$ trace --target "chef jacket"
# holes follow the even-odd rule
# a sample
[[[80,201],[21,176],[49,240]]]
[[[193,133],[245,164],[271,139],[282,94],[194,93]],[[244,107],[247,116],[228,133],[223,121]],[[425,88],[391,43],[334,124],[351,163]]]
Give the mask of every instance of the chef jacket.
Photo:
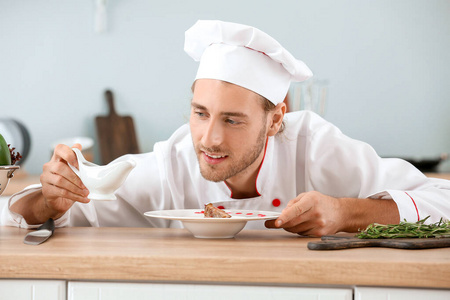
[[[182,227],[179,222],[143,216],[145,212],[157,210],[190,209],[200,209],[209,203],[229,209],[243,209],[280,212],[291,200],[301,193],[309,191],[317,191],[330,196],[337,197],[392,199],[396,202],[401,220],[415,222],[429,215],[428,222],[437,222],[442,217],[450,220],[450,181],[428,178],[411,164],[403,160],[394,158],[380,158],[371,146],[366,143],[349,138],[336,127],[311,111],[302,111],[285,114],[285,131],[268,138],[263,160],[256,181],[257,197],[245,199],[234,199],[231,191],[224,182],[207,181],[201,175],[188,124],[181,126],[167,141],[156,143],[153,152],[134,155],[126,155],[116,160],[135,159],[136,165],[123,184],[115,193],[118,200],[110,201],[91,201],[87,204],[77,202],[56,222],[56,226],[115,226],[138,227]],[[8,207],[20,198],[41,187],[32,187],[12,196],[2,213],[1,221],[3,225],[30,227],[20,215],[10,211]],[[247,223],[246,229],[264,229],[264,221],[252,221]]]

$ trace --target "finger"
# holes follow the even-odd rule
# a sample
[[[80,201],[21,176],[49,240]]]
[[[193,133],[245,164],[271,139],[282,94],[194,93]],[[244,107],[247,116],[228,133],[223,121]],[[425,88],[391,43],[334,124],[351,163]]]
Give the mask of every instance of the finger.
[[[65,188],[69,188],[69,186],[73,185],[81,190],[85,190],[86,188],[79,177],[68,167],[68,165],[62,162],[54,162],[52,163],[48,163],[44,165],[43,172],[41,176],[41,183],[47,183],[59,186]]]
[[[56,184],[50,180],[50,178],[55,178],[50,175],[53,174],[63,177],[57,180],[63,180],[63,178],[75,185],[81,189],[85,189],[86,188],[81,180],[65,162],[59,161],[54,162],[50,162],[45,164],[44,163],[43,172],[41,176],[41,181],[48,181],[49,183]],[[49,177],[49,179],[46,178]]]
[[[280,226],[275,222],[279,219],[274,219],[272,220],[267,220],[265,223],[265,227],[268,228],[279,228]],[[298,202],[303,194],[300,194],[300,195],[293,199],[289,201],[285,208],[283,209],[282,213],[287,209],[294,205],[294,204]]]
[[[302,215],[302,221],[298,223],[287,223],[283,225],[283,229],[289,232],[296,233],[302,235],[309,236],[320,237],[324,235],[332,234],[336,233],[336,231],[326,220],[322,218],[318,218],[313,210],[309,210],[309,211]]]
[[[289,222],[283,224],[282,227],[286,231],[303,235],[309,235],[305,233],[309,233],[312,230],[317,227],[317,224],[314,219],[312,210],[308,210],[308,211],[304,213],[301,217],[297,218],[295,218]]]
[[[297,203],[299,199],[297,198],[296,198],[292,200],[288,202],[288,203],[284,209],[283,210],[289,209],[291,207]]]
[[[307,222],[291,227],[282,228],[286,231],[291,233],[295,233],[300,235],[309,236],[309,234],[313,229],[313,227]]]
[[[74,148],[78,148],[81,152],[82,148],[82,145],[78,143],[76,143],[71,147]]]
[[[58,187],[53,185],[47,185],[42,187],[42,192],[44,196],[47,200],[47,205],[51,205],[55,209],[59,211],[64,211],[68,209],[72,206],[74,202],[88,203],[90,200],[87,198]],[[58,200],[66,200],[65,204],[58,203]]]
[[[61,144],[60,144],[55,147],[54,155],[53,156],[54,160],[58,161],[62,161],[71,165],[77,168],[78,168],[78,161],[76,155],[73,150],[69,146]],[[76,148],[80,147],[81,149],[81,144],[75,144]]]
[[[43,186],[46,185],[51,185],[63,190],[66,190],[74,194],[76,194],[82,197],[86,197],[89,193],[88,189],[87,188],[83,188],[66,179],[66,178],[60,175],[53,173],[50,173],[41,175],[41,182]]]
[[[291,207],[296,204],[296,203],[302,199],[305,194],[306,193],[302,193],[300,194],[295,198],[289,201],[285,208],[284,209],[290,208]]]
[[[283,227],[283,225],[295,220],[296,221],[298,222],[300,216],[311,209],[312,208],[312,204],[308,197],[302,197],[292,205],[283,210],[281,214],[275,222],[276,227]]]
[[[300,194],[295,198],[289,201],[285,208],[282,211],[282,212],[280,216],[286,213],[286,211],[290,209],[293,206],[300,201],[304,194],[303,192],[302,194]],[[279,218],[275,220],[270,220],[265,224],[267,228],[279,228],[284,222],[283,218]]]

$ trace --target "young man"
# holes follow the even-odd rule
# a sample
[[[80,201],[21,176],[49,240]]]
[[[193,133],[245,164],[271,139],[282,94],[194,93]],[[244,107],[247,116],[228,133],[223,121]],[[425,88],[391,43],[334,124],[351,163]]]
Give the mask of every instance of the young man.
[[[168,141],[157,143],[152,153],[132,155],[137,164],[123,185],[116,191],[117,201],[88,201],[88,191],[66,163],[77,165],[75,154],[69,147],[61,145],[57,147],[51,161],[45,165],[41,179],[42,187],[31,188],[13,196],[1,217],[2,224],[25,227],[41,223],[52,216],[58,226],[180,226],[177,222],[143,217],[144,212],[153,210],[199,208],[209,203],[229,209],[249,209],[282,211],[280,218],[264,223],[269,228],[283,228],[288,231],[305,235],[319,236],[344,231],[353,232],[373,222],[384,223],[397,223],[401,220],[416,221],[431,214],[430,222],[450,217],[450,182],[443,180],[429,179],[407,162],[397,159],[381,159],[369,145],[346,137],[335,127],[311,112],[286,113],[285,98],[291,81],[303,81],[313,75],[304,63],[296,59],[271,37],[255,28],[238,24],[215,21],[199,21],[186,32],[185,51],[200,63],[193,89],[190,122],[176,131]],[[250,222],[247,228],[263,228],[262,223]]]

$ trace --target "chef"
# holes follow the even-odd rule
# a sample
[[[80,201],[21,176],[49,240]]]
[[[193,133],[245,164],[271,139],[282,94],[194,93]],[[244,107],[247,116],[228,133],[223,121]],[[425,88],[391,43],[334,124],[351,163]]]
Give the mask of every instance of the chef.
[[[343,231],[354,232],[372,223],[396,223],[405,219],[411,223],[430,215],[429,222],[436,222],[442,217],[450,219],[450,181],[429,179],[407,162],[399,159],[381,159],[368,144],[347,137],[337,128],[314,113],[306,111],[286,113],[286,106],[283,102],[292,81],[305,81],[313,74],[302,61],[296,59],[274,39],[260,30],[249,26],[219,21],[198,21],[185,33],[185,51],[200,64],[194,83],[189,124],[183,125],[166,141],[155,144],[154,152],[135,155],[127,155],[117,160],[132,158],[137,163],[125,182],[116,192],[117,201],[91,201],[86,198],[89,192],[67,164],[78,165],[74,152],[68,146],[58,145],[51,160],[44,165],[39,186],[29,188],[12,196],[2,213],[1,221],[4,226],[35,227],[52,217],[58,226],[180,227],[178,222],[144,217],[146,211],[180,209],[202,209],[207,202],[228,209],[246,209],[282,212],[278,219],[265,222],[248,222],[247,228],[283,228],[287,231],[304,235],[319,236]]]

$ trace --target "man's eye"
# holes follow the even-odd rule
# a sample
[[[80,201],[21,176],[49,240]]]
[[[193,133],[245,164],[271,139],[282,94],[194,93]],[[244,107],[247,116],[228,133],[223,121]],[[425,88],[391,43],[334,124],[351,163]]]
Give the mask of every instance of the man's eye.
[[[232,125],[236,125],[240,123],[240,122],[230,119],[226,119],[226,122]]]
[[[199,117],[205,117],[205,113],[201,112],[193,112]]]

